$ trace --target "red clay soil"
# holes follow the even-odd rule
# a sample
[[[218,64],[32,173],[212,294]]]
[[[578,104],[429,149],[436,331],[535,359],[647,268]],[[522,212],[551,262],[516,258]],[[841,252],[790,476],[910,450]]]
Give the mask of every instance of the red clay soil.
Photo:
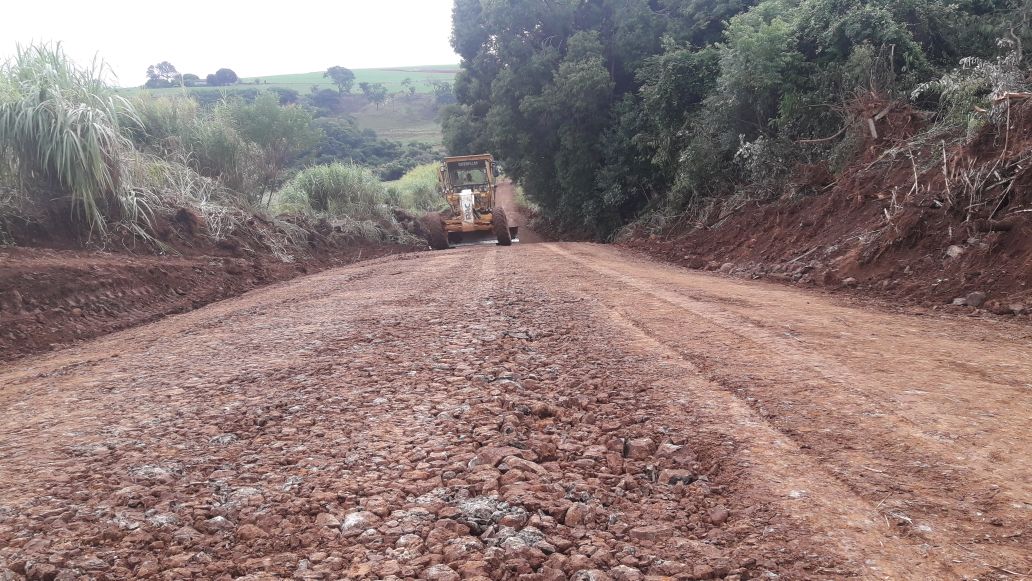
[[[819,166],[798,167],[793,178],[796,195],[771,203],[757,203],[722,218],[715,225],[659,235],[633,234],[622,244],[691,268],[715,270],[749,278],[768,278],[793,284],[849,290],[899,303],[984,312],[1029,319],[1032,297],[1032,107],[1015,104],[1010,114],[1010,131],[991,125],[968,144],[944,151],[940,141],[918,146],[911,139],[923,121],[901,105],[879,123],[879,140],[870,139],[855,163],[837,177]]]
[[[268,284],[326,268],[409,250],[395,246],[356,246],[340,249],[331,256],[309,257],[300,262],[286,263],[273,256],[242,258],[211,256],[178,257],[118,254],[93,251],[67,251],[44,249],[6,249],[0,253],[0,361],[9,360],[21,355],[48,350],[154,320],[170,314],[188,311]]]
[[[221,580],[316,579],[588,581],[788,580],[1015,581],[1029,578],[1032,482],[1030,329],[1006,321],[906,316],[847,305],[836,297],[650,263],[610,245],[541,243],[506,247],[483,245],[390,257],[320,272],[55,352],[0,366],[0,579],[190,579]]]
[[[358,243],[342,237],[327,223],[295,222],[307,239],[307,247],[286,244],[281,227],[254,216],[243,222],[226,237],[216,243],[204,234],[206,227],[198,216],[184,208],[155,227],[164,249],[175,255],[159,255],[155,247],[139,243],[133,249],[131,239],[109,241],[109,245],[121,244],[117,251],[87,249],[84,241],[67,235],[72,229],[53,220],[12,229],[17,246],[0,248],[0,362],[55,348],[189,310],[295,276],[376,257],[415,250],[411,246]]]

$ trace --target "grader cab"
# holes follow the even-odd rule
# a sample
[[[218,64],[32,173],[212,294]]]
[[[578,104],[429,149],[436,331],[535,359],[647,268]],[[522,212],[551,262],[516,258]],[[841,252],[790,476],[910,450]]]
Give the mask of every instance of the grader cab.
[[[496,202],[496,165],[491,154],[445,157],[439,169],[439,183],[441,194],[446,198],[449,208],[440,215],[441,232],[431,237],[430,244],[435,249],[444,249],[453,244],[479,243],[496,241],[498,245],[507,246],[517,240],[518,227],[510,224],[503,208]]]

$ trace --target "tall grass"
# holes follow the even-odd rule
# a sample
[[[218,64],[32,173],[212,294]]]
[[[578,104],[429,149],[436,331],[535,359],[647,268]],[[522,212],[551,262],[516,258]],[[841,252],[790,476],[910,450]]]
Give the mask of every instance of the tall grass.
[[[347,216],[356,220],[379,220],[388,216],[386,189],[371,170],[354,164],[334,163],[306,168],[293,177],[277,195],[277,209],[284,211],[296,211],[323,214],[333,217]]]
[[[346,236],[371,242],[392,241],[407,244],[425,244],[423,240],[402,229],[394,218],[389,203],[387,190],[371,170],[354,164],[333,163],[306,168],[293,177],[273,198],[274,209],[280,212],[297,212],[329,218],[334,227]]]
[[[130,101],[141,123],[132,130],[133,139],[139,144],[165,151],[183,149],[187,146],[185,142],[192,133],[199,119],[199,107],[197,101],[184,95],[156,97],[145,93],[136,96]]]
[[[419,212],[427,212],[440,211],[448,205],[444,197],[440,194],[438,182],[438,164],[431,163],[417,166],[406,173],[398,180],[390,184],[390,189],[393,190],[395,203],[407,209]]]
[[[7,170],[20,179],[21,189],[42,203],[67,202],[75,216],[84,220],[93,231],[105,232],[108,217],[113,217],[135,224],[146,221],[150,211],[150,195],[132,187],[130,162],[135,153],[125,130],[141,123],[129,102],[113,93],[103,80],[106,65],[96,60],[89,67],[77,68],[58,44],[18,47],[15,56],[0,67],[0,156]]]

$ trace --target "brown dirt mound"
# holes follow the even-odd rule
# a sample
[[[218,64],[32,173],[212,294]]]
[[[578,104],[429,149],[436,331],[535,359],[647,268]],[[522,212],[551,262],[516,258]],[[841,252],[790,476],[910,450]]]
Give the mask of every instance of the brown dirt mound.
[[[1010,126],[990,124],[969,143],[950,148],[948,140],[920,139],[921,118],[902,106],[893,107],[878,124],[879,139],[870,139],[856,161],[831,182],[818,168],[798,168],[800,192],[824,190],[819,194],[749,206],[711,228],[701,228],[685,233],[631,234],[623,244],[693,268],[717,269],[754,278],[767,277],[795,284],[816,285],[855,290],[894,301],[957,308],[979,308],[996,314],[1028,318],[1032,301],[1032,105],[1015,103],[1009,116]]]

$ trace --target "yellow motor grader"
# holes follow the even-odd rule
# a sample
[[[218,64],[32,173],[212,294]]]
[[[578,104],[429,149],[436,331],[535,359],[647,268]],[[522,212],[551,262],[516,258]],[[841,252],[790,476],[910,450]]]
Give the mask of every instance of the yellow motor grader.
[[[439,184],[441,193],[447,200],[449,208],[434,218],[435,223],[429,224],[430,244],[433,249],[446,249],[452,244],[462,244],[492,242],[505,246],[517,241],[518,226],[510,225],[504,210],[496,201],[496,165],[491,154],[444,157],[439,170]]]

